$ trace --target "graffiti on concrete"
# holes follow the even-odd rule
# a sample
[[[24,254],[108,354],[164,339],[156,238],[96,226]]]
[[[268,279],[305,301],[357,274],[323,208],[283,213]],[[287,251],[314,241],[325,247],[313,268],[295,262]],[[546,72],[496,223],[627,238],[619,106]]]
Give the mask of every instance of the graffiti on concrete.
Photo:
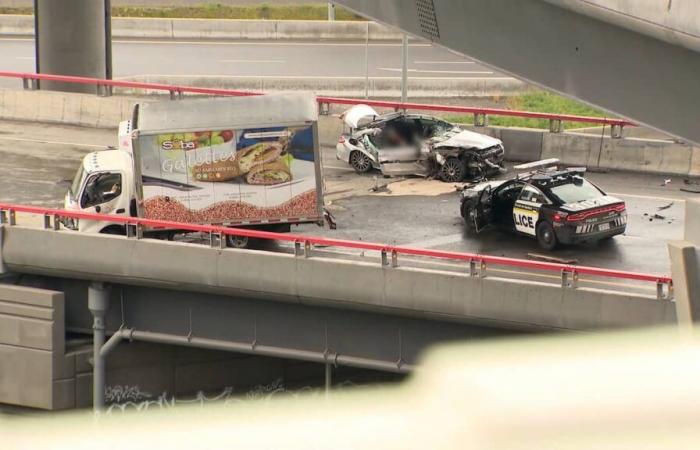
[[[178,398],[165,392],[154,399],[152,395],[142,392],[137,386],[125,387],[120,385],[120,390],[115,390],[116,386],[110,392],[110,397],[105,396],[107,403],[111,403],[106,410],[106,414],[120,413],[128,411],[146,411],[152,409],[169,409],[184,405],[193,405],[204,406],[211,403],[238,404],[253,401],[268,401],[278,395],[282,394],[286,396],[297,397],[302,395],[309,396],[323,395],[323,390],[309,386],[291,390],[286,388],[281,377],[268,384],[260,384],[247,391],[234,394],[233,387],[225,387],[220,393],[213,395],[208,395],[199,390],[192,398]],[[333,386],[334,390],[355,386],[351,381],[344,381]]]

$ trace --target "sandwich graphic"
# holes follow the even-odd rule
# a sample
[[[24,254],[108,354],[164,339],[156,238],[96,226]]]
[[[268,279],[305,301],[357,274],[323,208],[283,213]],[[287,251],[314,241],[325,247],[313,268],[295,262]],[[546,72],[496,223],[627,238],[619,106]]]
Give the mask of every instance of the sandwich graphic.
[[[244,148],[239,151],[237,158],[239,169],[241,174],[246,174],[251,171],[254,167],[270,163],[279,159],[284,148],[283,144],[279,142],[260,142]]]
[[[273,185],[288,182],[292,180],[292,174],[287,164],[283,161],[279,159],[273,162],[257,165],[252,168],[246,175],[246,181],[252,185]]]

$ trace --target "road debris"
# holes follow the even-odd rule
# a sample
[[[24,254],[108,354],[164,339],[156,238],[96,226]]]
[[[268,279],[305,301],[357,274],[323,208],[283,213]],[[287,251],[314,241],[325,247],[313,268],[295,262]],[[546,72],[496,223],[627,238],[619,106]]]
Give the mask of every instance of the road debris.
[[[649,213],[644,213],[643,215],[644,217],[648,217],[648,219],[650,222],[654,220],[654,219],[661,220],[666,220],[666,217],[657,213],[652,214],[654,215],[647,214]]]
[[[548,255],[539,254],[535,253],[527,253],[528,259],[540,260],[540,261],[556,263],[563,264],[578,264],[578,259],[573,259],[561,258]]]
[[[672,180],[670,179],[665,179],[661,184],[661,186],[665,186],[671,183]]]
[[[674,205],[675,201],[674,203],[673,201],[668,204],[663,206],[658,207],[657,210],[660,211],[665,210],[669,208]]]

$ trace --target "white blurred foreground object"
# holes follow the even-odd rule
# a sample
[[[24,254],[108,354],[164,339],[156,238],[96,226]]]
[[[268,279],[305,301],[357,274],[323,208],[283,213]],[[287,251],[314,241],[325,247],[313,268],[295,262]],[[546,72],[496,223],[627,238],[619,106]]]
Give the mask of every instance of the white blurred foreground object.
[[[601,334],[593,336],[534,338],[473,345],[452,345],[432,351],[415,377],[402,387],[354,391],[320,399],[285,400],[151,413],[140,413],[94,418],[89,414],[59,415],[47,418],[25,418],[0,421],[3,450],[104,449],[297,449],[505,449],[658,449],[698,448],[700,433],[696,418],[700,417],[700,344],[681,337],[677,329],[629,333]]]

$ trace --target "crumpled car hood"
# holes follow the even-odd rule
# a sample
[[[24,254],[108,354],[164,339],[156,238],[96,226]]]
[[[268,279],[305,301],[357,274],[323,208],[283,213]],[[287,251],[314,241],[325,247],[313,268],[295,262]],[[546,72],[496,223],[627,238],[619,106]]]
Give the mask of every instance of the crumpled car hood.
[[[434,139],[433,148],[449,147],[469,149],[471,148],[484,149],[498,145],[502,145],[502,141],[492,137],[466,130],[461,130],[455,134],[451,132],[449,132],[444,136]]]

